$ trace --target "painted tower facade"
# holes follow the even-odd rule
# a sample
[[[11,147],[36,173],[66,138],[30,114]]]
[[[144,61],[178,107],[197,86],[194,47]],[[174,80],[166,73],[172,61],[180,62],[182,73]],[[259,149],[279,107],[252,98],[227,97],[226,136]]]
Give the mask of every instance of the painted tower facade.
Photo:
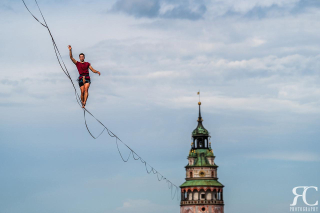
[[[224,213],[223,189],[224,185],[219,182],[217,176],[217,169],[218,167],[215,163],[215,157],[211,148],[210,136],[208,131],[204,127],[202,123],[203,120],[201,116],[201,102],[198,102],[199,110],[198,125],[192,133],[192,142],[188,157],[188,164],[186,167],[186,181],[180,186],[181,190],[181,194],[180,213]]]

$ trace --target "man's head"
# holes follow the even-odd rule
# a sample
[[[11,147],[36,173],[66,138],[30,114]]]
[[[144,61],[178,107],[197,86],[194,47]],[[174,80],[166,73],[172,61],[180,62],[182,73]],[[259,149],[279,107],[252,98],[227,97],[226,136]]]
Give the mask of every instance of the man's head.
[[[79,56],[80,61],[83,62],[85,58],[85,57],[84,53],[80,53]]]

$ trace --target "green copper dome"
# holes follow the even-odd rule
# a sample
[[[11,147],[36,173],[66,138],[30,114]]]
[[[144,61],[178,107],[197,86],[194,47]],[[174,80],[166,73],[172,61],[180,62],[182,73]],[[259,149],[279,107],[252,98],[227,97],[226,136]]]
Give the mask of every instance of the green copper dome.
[[[209,162],[207,158],[208,157],[215,157],[212,151],[212,149],[195,149],[191,151],[190,150],[188,158],[189,157],[191,157],[195,158],[194,164],[192,165],[187,165],[186,167],[219,167],[214,163],[212,166]]]
[[[196,186],[194,187],[201,186],[218,186],[222,187],[225,186],[218,181],[216,180],[189,180],[185,182],[179,187],[191,187]]]
[[[209,135],[208,129],[207,131],[204,127],[203,128],[202,122],[199,122],[197,127],[194,131],[193,129],[192,135]]]
[[[201,155],[202,152],[204,156],[209,157],[215,157],[211,148],[207,149],[191,149],[189,152],[189,153],[188,157],[192,157],[196,158]]]

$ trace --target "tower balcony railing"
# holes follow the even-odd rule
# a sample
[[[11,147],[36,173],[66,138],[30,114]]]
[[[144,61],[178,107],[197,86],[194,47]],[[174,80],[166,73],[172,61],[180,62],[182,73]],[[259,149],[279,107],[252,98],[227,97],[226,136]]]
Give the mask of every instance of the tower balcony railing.
[[[223,204],[225,203],[221,200],[187,200],[185,201],[181,201],[181,205],[197,204]]]

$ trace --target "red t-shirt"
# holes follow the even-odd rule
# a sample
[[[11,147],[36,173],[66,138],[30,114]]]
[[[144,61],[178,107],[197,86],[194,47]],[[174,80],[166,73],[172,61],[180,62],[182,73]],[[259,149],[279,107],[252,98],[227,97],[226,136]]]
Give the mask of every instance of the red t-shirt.
[[[89,71],[88,69],[90,65],[90,63],[86,62],[82,63],[77,61],[76,66],[80,75],[82,76],[89,75]]]

